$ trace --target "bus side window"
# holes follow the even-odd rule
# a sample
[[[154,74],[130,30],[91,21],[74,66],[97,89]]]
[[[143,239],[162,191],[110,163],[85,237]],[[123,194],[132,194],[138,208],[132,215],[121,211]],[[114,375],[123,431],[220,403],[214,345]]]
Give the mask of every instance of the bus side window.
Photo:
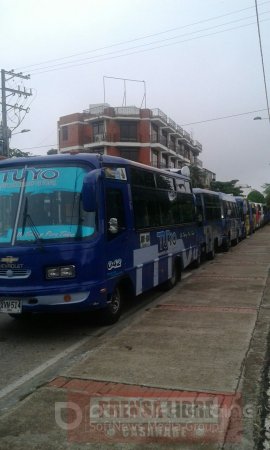
[[[200,194],[197,194],[195,195],[196,201],[195,200],[196,206],[196,213],[197,221],[201,223],[203,223],[202,222],[204,218],[203,210],[202,199]]]
[[[124,207],[123,196],[121,190],[114,188],[106,188],[106,210],[107,230],[109,239],[110,239],[118,235],[119,232],[123,230],[126,226],[125,220]],[[117,227],[118,231],[114,233],[109,231],[109,223],[112,223],[111,219],[117,219]]]

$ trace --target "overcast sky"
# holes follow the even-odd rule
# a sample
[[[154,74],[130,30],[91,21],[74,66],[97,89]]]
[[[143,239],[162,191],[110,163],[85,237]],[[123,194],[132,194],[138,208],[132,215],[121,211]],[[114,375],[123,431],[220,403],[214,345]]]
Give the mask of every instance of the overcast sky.
[[[103,76],[146,80],[146,107],[160,109],[185,129],[202,144],[203,150],[200,156],[205,167],[215,172],[218,180],[236,179],[259,190],[264,182],[270,183],[270,123],[266,120],[253,120],[254,116],[268,117],[256,18],[255,1],[251,0],[81,0],[0,0],[1,20],[0,43],[1,68],[7,70],[15,69],[31,76],[30,80],[24,82],[25,89],[33,88],[33,96],[27,100],[30,110],[17,130],[32,129],[29,133],[13,135],[11,146],[27,150],[35,154],[46,154],[47,150],[57,145],[57,120],[61,116],[76,112],[81,112],[91,104],[103,102]],[[267,85],[270,93],[270,1],[258,0],[259,16]],[[123,101],[123,83],[107,77],[105,81],[106,93],[106,102],[114,106],[121,106]],[[143,95],[143,83],[127,83],[127,105],[141,106]],[[11,126],[18,120],[10,110]],[[240,116],[218,120],[214,120],[234,115]],[[17,87],[17,80],[9,86]],[[25,102],[21,97],[18,104]]]

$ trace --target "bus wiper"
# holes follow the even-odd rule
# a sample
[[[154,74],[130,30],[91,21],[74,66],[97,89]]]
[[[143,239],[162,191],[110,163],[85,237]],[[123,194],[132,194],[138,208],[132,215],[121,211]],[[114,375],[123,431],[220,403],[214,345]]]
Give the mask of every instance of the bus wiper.
[[[28,222],[30,226],[32,232],[35,238],[38,243],[42,244],[42,238],[33,221],[31,216],[28,212],[28,200],[26,197],[23,215],[22,224],[22,235],[24,235],[25,231],[26,223]]]

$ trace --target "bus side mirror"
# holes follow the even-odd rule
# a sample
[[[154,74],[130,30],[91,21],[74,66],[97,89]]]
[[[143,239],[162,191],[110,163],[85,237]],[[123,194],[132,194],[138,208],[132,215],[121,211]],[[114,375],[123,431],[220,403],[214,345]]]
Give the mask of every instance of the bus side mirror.
[[[85,175],[83,182],[82,191],[82,199],[83,209],[87,212],[93,212],[97,210],[97,188],[99,180],[101,177],[101,169],[95,169]]]
[[[117,234],[119,230],[118,221],[118,219],[116,218],[110,218],[108,224],[108,231],[112,234]]]

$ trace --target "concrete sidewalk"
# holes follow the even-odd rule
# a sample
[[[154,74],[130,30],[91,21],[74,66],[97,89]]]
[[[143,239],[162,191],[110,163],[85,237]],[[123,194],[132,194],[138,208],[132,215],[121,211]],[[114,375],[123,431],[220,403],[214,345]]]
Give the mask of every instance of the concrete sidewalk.
[[[214,261],[203,265],[171,291],[165,294],[149,308],[134,318],[129,325],[114,334],[105,336],[97,347],[85,354],[83,358],[70,368],[62,371],[58,377],[36,391],[0,419],[0,450],[17,449],[78,449],[82,448],[101,449],[160,449],[164,448],[191,449],[255,449],[259,433],[261,397],[263,390],[262,380],[267,348],[267,339],[270,321],[270,284],[268,277],[270,262],[270,225],[266,227],[225,254],[218,255]],[[68,402],[70,409],[57,402]]]

